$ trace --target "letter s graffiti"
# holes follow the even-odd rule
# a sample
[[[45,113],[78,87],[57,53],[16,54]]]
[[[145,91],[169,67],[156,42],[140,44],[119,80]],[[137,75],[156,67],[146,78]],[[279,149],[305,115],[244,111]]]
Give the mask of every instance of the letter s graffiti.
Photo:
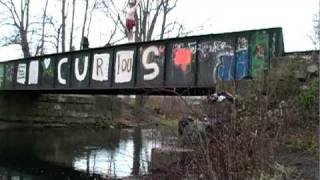
[[[160,54],[158,47],[154,46],[149,46],[151,47],[146,48],[144,52],[143,53],[142,58],[142,62],[143,66],[146,70],[150,70],[153,69],[153,72],[149,74],[144,75],[144,80],[153,80],[159,75],[160,71],[160,69],[157,63],[153,62],[152,63],[148,63],[148,57],[150,53],[154,53],[156,55],[154,56],[159,56]]]

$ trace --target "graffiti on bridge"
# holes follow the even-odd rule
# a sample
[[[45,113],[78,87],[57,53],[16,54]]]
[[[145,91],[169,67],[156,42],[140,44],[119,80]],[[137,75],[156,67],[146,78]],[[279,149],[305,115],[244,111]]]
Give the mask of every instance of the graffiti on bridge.
[[[248,40],[245,36],[237,38],[236,51],[234,51],[234,45],[232,39],[220,40],[215,40],[200,42],[198,47],[199,55],[198,53],[199,63],[199,71],[202,75],[200,80],[203,84],[212,83],[214,84],[218,81],[228,81],[236,79],[240,80],[248,76],[249,72],[249,59]],[[212,72],[212,76],[207,76],[208,72]]]
[[[262,77],[264,70],[266,70],[268,67],[268,62],[269,56],[268,58],[269,52],[269,35],[264,31],[260,32],[258,32],[254,34],[254,37],[251,46],[252,51],[251,70],[251,74],[253,78],[257,78],[258,79]]]
[[[9,63],[5,65],[5,86],[11,88],[12,88],[14,83],[15,69],[15,64],[13,63]]]
[[[195,41],[187,41],[183,42],[178,42],[172,43],[169,47],[170,51],[169,53],[170,55],[168,59],[169,63],[167,65],[167,71],[166,78],[168,81],[168,85],[171,86],[190,86],[194,84],[195,79],[194,75],[195,71],[196,53],[197,49],[197,42]]]
[[[42,76],[41,81],[40,81],[43,87],[48,88],[53,86],[54,78],[54,60],[53,62],[52,58],[46,57],[48,58],[44,58],[41,62],[40,60],[40,70],[42,70]]]
[[[0,64],[0,88],[3,88],[4,86],[4,65],[2,64]]]
[[[163,84],[164,68],[166,48],[164,44],[154,44],[156,45],[146,46],[140,47],[139,52],[139,59],[138,57],[139,63],[138,72],[139,72],[137,76],[138,79],[137,84],[142,87],[161,86]]]
[[[233,45],[232,40],[228,39],[224,40],[213,40],[200,42],[198,49],[199,54],[198,55],[200,67],[199,71],[200,73],[205,72],[201,76],[200,81],[205,84],[209,82],[213,84],[219,81],[227,81],[233,79],[234,71],[234,56]],[[206,74],[211,74],[211,76],[207,76]]]
[[[249,76],[249,49],[248,42],[249,44],[248,38],[244,37],[239,37],[237,40],[237,46],[235,58],[236,58],[235,63],[236,61],[236,79],[239,80],[243,79]]]
[[[59,54],[49,55],[0,63],[0,88],[5,89],[20,89],[27,88],[50,89],[89,89],[128,88],[144,88],[183,87],[187,88],[194,87],[212,87],[218,82],[244,79],[249,76],[256,78],[260,78],[265,69],[268,68],[269,58],[280,55],[282,50],[282,35],[280,29],[273,29],[271,30],[261,30],[245,32],[234,34],[210,35],[176,39],[142,43],[103,48]]]

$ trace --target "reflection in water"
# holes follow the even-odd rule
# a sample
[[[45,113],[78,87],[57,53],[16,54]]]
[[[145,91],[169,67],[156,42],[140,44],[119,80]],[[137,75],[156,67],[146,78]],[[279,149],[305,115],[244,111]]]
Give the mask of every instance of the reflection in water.
[[[23,173],[16,171],[3,168],[0,167],[0,180],[48,180],[47,178],[38,176],[37,178],[37,176],[33,176]]]
[[[142,136],[141,129],[136,128],[134,131],[133,135],[134,147],[133,162],[132,175],[139,175],[140,169],[140,159],[142,144]]]
[[[43,130],[25,129],[13,129],[0,131],[0,179],[6,179],[3,177],[11,177],[10,172],[20,172],[16,175],[20,179],[88,179],[88,175],[96,174],[106,176],[119,177],[143,174],[147,172],[150,157],[152,148],[159,145],[150,135],[151,130],[142,130],[138,128],[133,130],[128,130],[110,129],[106,130],[78,129],[47,129]]]

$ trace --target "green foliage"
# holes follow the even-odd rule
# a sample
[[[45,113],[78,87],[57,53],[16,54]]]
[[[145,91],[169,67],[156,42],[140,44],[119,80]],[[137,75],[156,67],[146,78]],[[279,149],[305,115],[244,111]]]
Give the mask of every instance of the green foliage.
[[[166,118],[168,119],[163,119],[160,121],[160,125],[168,128],[178,128],[178,120],[174,119],[170,119]]]
[[[283,180],[287,179],[291,175],[295,173],[296,169],[291,167],[287,167],[278,163],[275,163],[274,167],[275,173],[273,174],[261,174],[259,178],[259,180]]]
[[[317,99],[317,94],[319,89],[318,88],[318,84],[314,81],[307,90],[304,90],[300,92],[297,98],[297,101],[299,105],[305,108],[309,108],[314,104]]]
[[[295,137],[289,138],[289,139],[286,143],[286,147],[290,150],[296,152],[298,151],[303,152],[307,152],[311,154],[316,154],[318,151],[318,146],[317,137],[313,136],[309,135],[311,136],[307,136]]]

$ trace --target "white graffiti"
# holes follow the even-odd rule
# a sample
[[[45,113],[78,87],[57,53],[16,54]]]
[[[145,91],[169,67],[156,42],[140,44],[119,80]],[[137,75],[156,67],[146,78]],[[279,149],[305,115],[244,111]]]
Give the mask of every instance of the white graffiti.
[[[29,85],[34,85],[38,84],[39,68],[39,61],[37,60],[33,61],[31,61],[29,65],[29,76],[28,81]]]
[[[276,43],[277,35],[275,32],[272,37],[272,49],[271,47],[272,53],[272,57],[275,57],[276,55]]]
[[[195,55],[197,48],[197,42],[192,42],[188,43],[189,50],[190,48],[191,50],[193,55],[194,53]]]
[[[198,48],[198,50],[203,51],[205,50],[206,52],[211,53],[224,52],[228,51],[232,51],[233,47],[230,43],[231,42],[225,41],[207,41],[202,43],[201,43]]]
[[[239,39],[238,37],[237,51],[236,49],[237,52],[244,51],[248,50],[248,39],[244,37],[240,37]]]
[[[108,78],[109,65],[110,59],[110,55],[109,53],[105,53],[103,54],[96,54],[94,55],[92,71],[92,79],[96,81],[100,81],[101,82],[106,81],[110,78]]]
[[[68,63],[68,58],[62,58],[58,63],[58,82],[61,84],[66,85],[66,79],[63,78],[61,74],[61,68],[63,64]]]
[[[118,51],[116,54],[115,74],[115,82],[118,83],[126,83],[131,81],[132,80],[133,68],[133,62],[134,56],[133,58],[134,52],[135,51]]]
[[[48,69],[50,65],[51,61],[51,59],[49,58],[45,58],[44,61],[44,65],[45,69]]]
[[[147,70],[153,70],[153,72],[149,74],[144,75],[144,80],[152,80],[156,79],[156,78],[159,74],[160,73],[160,69],[157,63],[155,62],[148,63],[148,58],[151,53],[154,53],[155,56],[159,56],[160,54],[158,47],[154,46],[149,46],[151,47],[146,48],[144,52],[143,51],[142,61],[143,67]]]
[[[86,56],[84,58],[84,65],[82,74],[80,74],[79,69],[79,63],[80,59],[79,58],[75,58],[75,76],[77,80],[81,82],[82,81],[86,78],[87,74],[89,61],[89,58],[90,57]]]
[[[26,64],[20,64],[18,65],[17,74],[17,83],[21,84],[25,84],[26,82],[26,70],[27,72],[26,68]]]
[[[214,67],[213,70],[213,79],[214,85],[216,83],[218,79],[217,76],[217,72],[218,68],[222,63],[221,59],[219,58],[217,58],[217,62]]]

